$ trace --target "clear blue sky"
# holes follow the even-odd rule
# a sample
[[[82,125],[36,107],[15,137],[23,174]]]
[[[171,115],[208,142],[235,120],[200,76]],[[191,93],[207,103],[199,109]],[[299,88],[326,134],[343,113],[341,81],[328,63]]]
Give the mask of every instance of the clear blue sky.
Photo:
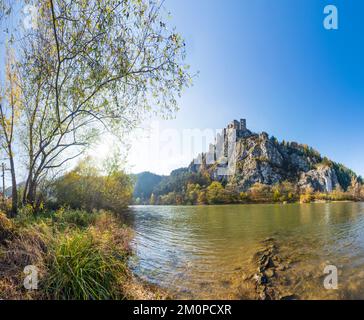
[[[186,92],[180,103],[181,108],[175,120],[169,122],[168,127],[187,128],[221,128],[233,118],[247,117],[248,127],[254,131],[265,131],[281,139],[307,143],[334,160],[343,163],[364,176],[364,132],[363,128],[364,108],[364,0],[229,0],[225,1],[209,0],[166,0],[165,4],[172,14],[172,22],[186,39],[189,63],[194,71],[199,70],[200,74],[193,87]],[[337,5],[339,13],[339,30],[329,31],[323,28],[324,7],[329,4]]]
[[[265,131],[277,138],[309,144],[325,155],[353,169],[359,174],[364,175],[364,132],[362,123],[364,118],[364,0],[166,0],[165,5],[172,13],[171,23],[186,38],[188,61],[193,71],[200,71],[199,77],[195,79],[194,86],[186,91],[180,102],[180,109],[175,120],[161,122],[162,127],[182,129],[191,128],[221,128],[231,120],[243,117],[247,119],[248,127],[255,132]],[[131,165],[134,171],[148,170],[166,174],[175,167],[188,165],[192,157],[165,157],[152,160],[153,152],[145,151],[143,143],[136,141],[131,151]],[[324,7],[329,4],[337,5],[339,13],[339,30],[329,31],[323,28]],[[2,59],[4,54],[3,43],[0,53]],[[143,153],[132,152],[139,147]]]

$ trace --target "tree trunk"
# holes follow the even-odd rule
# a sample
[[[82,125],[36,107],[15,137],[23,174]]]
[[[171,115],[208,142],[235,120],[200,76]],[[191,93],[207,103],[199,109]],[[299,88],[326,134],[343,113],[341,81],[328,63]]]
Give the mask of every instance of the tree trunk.
[[[26,204],[30,204],[33,208],[35,208],[36,200],[36,187],[37,189],[36,181],[33,180],[35,179],[31,179],[28,184],[28,191],[26,195]]]
[[[23,206],[26,205],[27,199],[28,187],[30,179],[30,176],[28,175],[26,182],[24,186],[24,188],[22,198],[22,204]]]
[[[17,215],[18,211],[18,200],[17,187],[15,169],[14,160],[12,154],[11,147],[9,151],[10,157],[10,166],[12,182],[12,201],[11,216],[14,217]]]

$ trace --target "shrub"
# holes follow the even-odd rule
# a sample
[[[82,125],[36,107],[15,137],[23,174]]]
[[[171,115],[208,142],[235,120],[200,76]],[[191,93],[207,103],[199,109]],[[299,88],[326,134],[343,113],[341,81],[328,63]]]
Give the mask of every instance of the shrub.
[[[273,201],[273,195],[271,187],[268,185],[263,184],[259,183],[255,183],[249,190],[248,192],[249,198],[250,199],[254,202],[269,202]]]
[[[310,203],[314,200],[314,196],[312,194],[306,193],[308,194],[301,194],[300,197],[300,203]]]
[[[88,211],[104,209],[116,212],[122,211],[131,203],[132,197],[132,180],[122,171],[114,171],[110,172],[106,175],[102,175],[99,169],[89,163],[87,159],[82,162],[72,171],[68,173],[56,181],[53,189],[54,197],[58,206],[69,206],[73,209],[83,209]]]
[[[9,219],[8,219],[4,213],[0,212],[0,244],[7,240],[9,240],[12,236],[14,231],[14,227],[13,222]]]
[[[0,204],[0,212],[9,213],[11,210],[11,204],[12,206],[11,200],[6,198],[7,199],[1,199]],[[2,198],[2,194],[0,192],[0,198]]]
[[[239,197],[240,197],[240,201],[242,201],[244,203],[249,202],[249,197],[248,193],[244,192],[240,192]]]
[[[204,190],[200,190],[202,191],[199,191],[197,200],[197,204],[202,205],[207,204],[207,202],[206,191]]]
[[[54,220],[59,223],[67,225],[67,226],[72,225],[82,228],[84,228],[95,222],[97,214],[97,212],[89,212],[82,210],[76,210],[66,209],[62,207],[56,211],[54,215]]]
[[[226,202],[226,194],[224,188],[220,182],[215,181],[210,184],[210,185],[207,189],[206,194],[207,200],[209,204],[221,204]]]
[[[53,252],[48,263],[49,267],[48,274],[44,286],[48,297],[54,299],[73,299],[77,300],[90,299],[94,300],[107,299],[115,299],[122,298],[120,291],[120,287],[123,275],[126,273],[126,265],[124,260],[120,259],[120,255],[116,255],[114,251],[110,252],[103,247],[101,248],[95,239],[89,233],[83,232],[76,232],[73,234],[59,237],[53,244]]]

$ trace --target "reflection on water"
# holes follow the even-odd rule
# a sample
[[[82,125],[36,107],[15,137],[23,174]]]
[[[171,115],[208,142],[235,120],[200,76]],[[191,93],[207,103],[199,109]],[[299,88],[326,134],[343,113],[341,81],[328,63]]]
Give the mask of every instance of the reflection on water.
[[[251,276],[256,272],[257,266],[254,262],[253,256],[262,248],[263,239],[272,238],[286,267],[282,267],[276,276],[280,279],[281,291],[302,299],[355,298],[364,299],[364,203],[320,203],[314,204],[205,206],[178,207],[160,206],[137,206],[132,208],[134,219],[135,237],[133,241],[136,256],[131,263],[134,272],[142,278],[162,286],[177,298],[202,298],[223,299],[256,298]],[[338,266],[339,290],[327,290],[323,288],[324,269],[327,264]]]

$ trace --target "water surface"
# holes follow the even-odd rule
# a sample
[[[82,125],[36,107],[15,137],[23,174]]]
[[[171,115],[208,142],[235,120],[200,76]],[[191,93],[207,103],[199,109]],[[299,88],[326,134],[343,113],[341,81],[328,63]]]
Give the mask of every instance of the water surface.
[[[280,278],[281,290],[300,299],[364,299],[364,203],[316,203],[314,204],[258,205],[197,206],[136,206],[131,208],[134,219],[135,237],[133,241],[136,256],[131,263],[134,272],[142,278],[163,287],[176,298],[205,299],[256,299],[252,277],[258,270],[253,256],[264,247],[264,242],[268,237],[276,246],[287,267],[275,275]],[[326,290],[323,285],[325,275],[324,268],[328,265],[335,265],[338,269],[338,290]]]

